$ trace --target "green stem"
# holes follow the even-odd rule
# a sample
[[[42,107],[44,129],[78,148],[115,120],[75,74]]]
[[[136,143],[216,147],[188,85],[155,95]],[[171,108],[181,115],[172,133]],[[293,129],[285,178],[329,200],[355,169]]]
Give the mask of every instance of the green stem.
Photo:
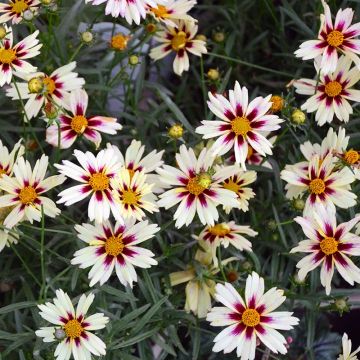
[[[45,263],[44,248],[45,230],[44,209],[42,204],[41,206],[41,229],[40,246],[41,266],[42,281],[40,295],[40,299],[45,299],[46,284]]]
[[[217,251],[219,267],[220,271],[225,282],[228,282],[226,275],[224,271],[223,265],[222,263],[221,250],[221,246],[218,246]]]
[[[70,58],[68,62],[69,62],[69,63],[73,61],[83,46],[84,44],[81,42],[75,50],[71,57]]]

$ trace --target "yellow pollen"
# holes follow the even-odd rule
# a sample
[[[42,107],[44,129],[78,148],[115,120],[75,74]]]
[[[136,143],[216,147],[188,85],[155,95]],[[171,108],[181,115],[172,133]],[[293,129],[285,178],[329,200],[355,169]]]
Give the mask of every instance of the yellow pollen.
[[[203,193],[206,189],[206,187],[202,186],[199,182],[199,177],[197,176],[194,177],[189,179],[188,183],[186,187],[189,192],[194,195],[197,196]]]
[[[245,326],[254,327],[260,323],[260,315],[257,310],[253,309],[247,309],[243,312],[241,320]]]
[[[241,187],[240,185],[235,182],[234,182],[232,178],[229,178],[225,183],[224,181],[223,186],[226,190],[227,189],[236,193],[238,193]]]
[[[123,252],[124,246],[122,239],[122,237],[120,236],[114,237],[116,236],[110,236],[106,241],[105,246],[105,250],[108,255],[116,257],[117,256]]]
[[[313,180],[312,180],[309,185],[310,192],[317,195],[321,194],[325,191],[326,187],[324,181],[321,179],[317,178]]]
[[[86,130],[88,123],[87,119],[83,116],[81,115],[77,115],[73,117],[71,121],[71,126],[72,130],[76,132],[77,134],[81,134]]]
[[[185,48],[187,41],[187,36],[185,32],[181,31],[180,31],[172,38],[171,42],[172,48],[174,51],[178,51],[181,49]]]
[[[16,14],[20,14],[24,11],[29,8],[29,5],[23,0],[15,0],[15,3],[9,5],[12,7],[12,11],[16,13]]]
[[[247,133],[251,130],[250,121],[245,117],[237,117],[232,120],[231,121],[231,127],[233,132],[237,135],[246,136]]]
[[[344,155],[344,159],[347,163],[352,165],[358,162],[359,160],[359,152],[351,149],[352,150],[346,151]]]
[[[121,34],[114,35],[111,39],[111,48],[121,51],[127,48],[128,41],[130,38],[130,36],[126,36],[120,33]]]
[[[122,202],[128,205],[136,205],[138,202],[139,198],[137,194],[132,190],[125,190],[127,191],[123,191],[122,196]]]
[[[159,18],[168,18],[170,14],[168,13],[167,8],[163,5],[158,5],[157,8],[151,8],[150,11],[153,12],[154,15]]]
[[[325,237],[320,243],[320,247],[322,252],[326,255],[331,255],[337,252],[338,250],[338,241],[334,239],[336,238],[330,237]]]
[[[339,82],[335,81],[331,81],[325,85],[325,93],[330,97],[335,97],[342,93],[342,86]]]
[[[220,223],[222,224],[216,224],[216,225],[209,228],[208,230],[212,235],[216,236],[223,237],[231,232],[231,230],[229,226],[224,223]]]
[[[0,168],[0,179],[4,173],[5,175],[6,173],[6,171],[4,169]]]
[[[89,180],[89,184],[95,192],[96,191],[103,191],[109,188],[110,179],[105,174],[101,173],[95,173],[93,174],[92,174]]]
[[[8,49],[0,48],[0,63],[7,64],[12,64],[12,63],[16,58],[16,51],[12,49]]]
[[[344,35],[340,31],[334,30],[328,34],[326,39],[329,45],[335,47],[341,46],[344,40]]]
[[[27,186],[22,189],[21,190],[19,194],[19,198],[22,204],[27,205],[33,203],[34,201],[37,197],[37,193],[35,189],[31,186]]]
[[[73,338],[71,339],[79,338],[84,330],[82,326],[78,320],[74,319],[73,320],[69,320],[64,326],[64,330],[68,338]]]
[[[56,85],[54,80],[49,77],[45,77],[43,80],[44,86],[45,84],[46,93],[52,95],[56,89]]]

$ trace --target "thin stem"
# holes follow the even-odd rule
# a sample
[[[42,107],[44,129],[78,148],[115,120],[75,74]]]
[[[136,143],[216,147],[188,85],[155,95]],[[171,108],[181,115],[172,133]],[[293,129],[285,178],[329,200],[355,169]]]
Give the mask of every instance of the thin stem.
[[[217,251],[219,267],[220,271],[225,282],[227,282],[228,281],[225,273],[224,270],[222,262],[221,251],[221,246],[218,246]]]
[[[69,63],[73,61],[81,49],[84,45],[82,41],[75,50],[71,57],[70,58],[68,62],[69,62]]]
[[[40,295],[40,299],[45,299],[46,285],[45,263],[44,248],[45,230],[44,209],[42,204],[41,206],[41,229],[40,246],[41,266],[42,281]]]

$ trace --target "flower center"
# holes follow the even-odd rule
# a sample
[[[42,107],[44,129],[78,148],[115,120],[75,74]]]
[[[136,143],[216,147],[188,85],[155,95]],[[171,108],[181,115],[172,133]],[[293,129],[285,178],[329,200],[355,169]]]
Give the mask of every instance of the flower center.
[[[117,256],[123,252],[124,246],[121,236],[110,236],[106,241],[105,246],[105,250],[108,255],[116,257]]]
[[[52,95],[56,89],[56,85],[54,80],[49,77],[45,77],[43,80],[44,86],[45,84],[46,93]]]
[[[172,48],[174,51],[178,51],[186,46],[187,38],[186,32],[180,31],[172,38],[171,42]]]
[[[66,336],[73,339],[78,338],[79,338],[84,330],[79,321],[75,319],[71,319],[73,320],[69,320],[64,326],[64,330],[66,334]]]
[[[330,97],[335,97],[341,94],[342,90],[342,86],[339,82],[335,81],[331,81],[325,85],[325,93]]]
[[[77,115],[73,117],[71,121],[71,126],[72,130],[76,132],[78,134],[82,134],[85,130],[88,124],[88,122],[86,118],[84,116],[80,115]]]
[[[13,7],[12,8],[12,11],[18,14],[21,14],[24,10],[28,9],[29,5],[24,1],[26,0],[16,0],[14,1],[16,2],[9,6]]]
[[[358,151],[352,150],[348,150],[350,151],[345,152],[344,157],[344,159],[347,163],[352,165],[353,164],[357,163],[359,159],[359,155]]]
[[[123,191],[122,195],[122,199],[123,203],[130,205],[134,205],[138,203],[138,195],[132,190],[125,190],[127,191]]]
[[[157,8],[152,8],[150,9],[156,17],[162,18],[166,18],[169,17],[170,14],[168,12],[166,6],[162,5],[157,5]]]
[[[208,187],[202,186],[204,185],[199,182],[199,176],[195,176],[195,177],[189,179],[186,187],[189,192],[194,195],[197,196],[203,193],[207,188]]]
[[[22,204],[27,205],[33,203],[34,201],[37,197],[37,193],[35,189],[31,186],[27,186],[22,189],[21,190],[19,194],[19,198]]]
[[[245,325],[250,327],[254,327],[260,323],[260,315],[257,310],[253,309],[247,309],[243,312],[241,320]]]
[[[1,48],[0,51],[0,63],[7,64],[11,64],[16,58],[16,51],[12,49],[7,49]]]
[[[334,239],[336,238],[330,237],[325,237],[320,243],[320,247],[323,253],[327,255],[331,255],[337,252],[338,250],[338,241]]]
[[[326,39],[329,45],[335,47],[341,46],[344,40],[344,35],[340,31],[334,30],[328,34]]]
[[[109,188],[110,179],[105,174],[101,173],[95,173],[93,174],[92,174],[89,180],[89,184],[95,192],[96,191],[103,191]]]
[[[251,130],[250,121],[245,117],[237,117],[232,120],[231,121],[231,126],[232,130],[237,136],[239,135],[246,136],[247,133]]]
[[[126,36],[122,34],[116,34],[118,35],[114,35],[111,39],[111,47],[116,50],[121,50],[119,51],[126,49],[128,42],[128,40],[131,38],[128,36]]]
[[[224,223],[220,223],[222,224],[216,224],[216,225],[209,228],[208,230],[212,235],[216,236],[223,237],[231,232],[231,230],[229,226]]]
[[[2,175],[8,173],[2,168],[0,168],[0,180],[2,176]]]
[[[230,178],[223,183],[223,187],[226,189],[227,189],[236,193],[238,193],[240,189],[240,185],[235,182],[234,182],[232,178]]]
[[[326,187],[324,181],[321,179],[317,178],[313,180],[312,180],[309,185],[309,190],[310,188],[311,193],[313,193],[317,195],[322,194],[325,190]]]

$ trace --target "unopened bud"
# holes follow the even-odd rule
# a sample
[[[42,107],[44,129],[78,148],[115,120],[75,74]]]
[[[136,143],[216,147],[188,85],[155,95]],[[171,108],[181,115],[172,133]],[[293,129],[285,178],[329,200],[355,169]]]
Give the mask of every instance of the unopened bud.
[[[94,36],[92,32],[88,30],[89,31],[82,32],[81,35],[81,39],[85,44],[89,44],[93,42],[94,38]]]
[[[139,57],[135,55],[131,55],[129,58],[129,64],[134,66],[138,64],[139,62]]]
[[[6,30],[5,26],[1,25],[0,26],[0,40],[4,39],[5,38],[7,33]]]
[[[292,205],[294,209],[298,211],[302,211],[304,209],[305,205],[305,201],[303,199],[299,198],[292,200]]]
[[[212,181],[211,176],[207,173],[201,173],[198,177],[198,184],[202,187],[206,189],[211,185]]]
[[[213,34],[213,39],[215,42],[220,43],[224,41],[225,40],[225,36],[224,32],[217,32]]]
[[[249,271],[251,270],[253,266],[251,262],[247,261],[246,261],[241,264],[243,265],[241,265],[244,270]]]
[[[34,12],[32,10],[28,9],[24,11],[23,14],[23,19],[27,21],[32,21],[34,18]]]
[[[195,39],[198,40],[204,41],[205,42],[207,41],[207,37],[206,36],[202,34],[197,34],[199,35],[196,35]]]
[[[58,115],[58,111],[54,104],[50,102],[47,102],[44,107],[45,116],[49,119],[51,120],[56,119]]]
[[[66,334],[64,330],[62,329],[56,329],[54,335],[54,337],[58,340],[62,340],[66,338]]]
[[[220,74],[219,76],[219,71],[216,69],[209,69],[208,73],[207,71],[207,76],[208,76],[210,80],[216,81],[219,78]]]
[[[178,124],[174,124],[176,125],[171,126],[168,131],[168,135],[172,138],[174,139],[178,139],[182,137],[184,132],[182,125]]]
[[[291,120],[294,124],[299,125],[304,124],[306,120],[306,116],[304,112],[299,109],[295,109],[292,113],[291,116]]]
[[[34,93],[38,94],[42,92],[44,88],[44,85],[43,78],[39,76],[40,77],[35,77],[29,80],[28,83],[28,89],[30,93]]]
[[[226,274],[227,281],[228,280],[231,284],[231,282],[235,282],[238,278],[238,273],[234,270],[230,271]]]
[[[146,31],[149,33],[154,33],[157,29],[156,24],[152,23],[150,23],[146,25]]]
[[[348,308],[348,306],[347,302],[345,298],[339,298],[341,299],[336,299],[335,301],[335,305],[338,310],[343,311]]]
[[[270,111],[274,113],[279,112],[283,109],[284,105],[284,100],[281,96],[275,95],[273,95],[270,100],[272,103],[270,110]]]

